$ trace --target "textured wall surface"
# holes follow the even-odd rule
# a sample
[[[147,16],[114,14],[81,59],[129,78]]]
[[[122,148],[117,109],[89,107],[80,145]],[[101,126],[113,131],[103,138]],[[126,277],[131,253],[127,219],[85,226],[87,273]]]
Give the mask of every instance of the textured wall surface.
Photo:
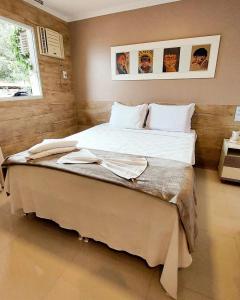
[[[77,116],[76,105],[72,87],[72,71],[70,43],[69,25],[62,21],[20,0],[0,0],[0,15],[34,27],[36,32],[36,26],[40,25],[48,27],[61,33],[64,37],[65,59],[60,60],[39,55],[39,61],[43,92],[43,99],[38,100],[12,101],[0,102],[0,145],[5,155],[23,150],[45,138],[54,137],[61,137],[73,133],[77,131]],[[68,71],[69,75],[68,81],[61,78],[61,73],[63,69]]]

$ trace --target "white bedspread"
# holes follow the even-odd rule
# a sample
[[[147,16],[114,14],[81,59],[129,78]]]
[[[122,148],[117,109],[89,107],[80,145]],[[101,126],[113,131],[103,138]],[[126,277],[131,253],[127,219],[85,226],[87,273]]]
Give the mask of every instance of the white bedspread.
[[[164,131],[141,129],[143,130],[123,129],[112,128],[109,124],[102,124],[89,129],[66,138],[70,140],[78,140],[78,148],[94,149],[137,155],[176,160],[194,165],[195,163],[195,148],[196,134],[194,130],[189,133],[175,132],[168,132]]]

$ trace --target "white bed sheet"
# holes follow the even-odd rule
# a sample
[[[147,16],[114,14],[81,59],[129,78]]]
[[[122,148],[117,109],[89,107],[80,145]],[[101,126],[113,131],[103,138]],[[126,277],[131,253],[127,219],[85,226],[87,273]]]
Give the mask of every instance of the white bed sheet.
[[[176,132],[171,132],[155,130],[141,129],[143,130],[125,129],[117,129],[112,127],[107,123],[105,123],[65,138],[69,139],[79,140],[78,147],[81,148],[92,149],[136,155],[154,157],[174,160],[184,162],[193,165],[195,164],[195,151],[196,133],[193,129],[190,133]]]

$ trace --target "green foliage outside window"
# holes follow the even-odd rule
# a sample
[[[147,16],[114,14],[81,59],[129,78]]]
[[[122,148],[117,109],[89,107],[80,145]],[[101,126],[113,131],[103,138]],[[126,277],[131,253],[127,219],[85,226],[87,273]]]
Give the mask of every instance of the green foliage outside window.
[[[30,69],[31,71],[32,67],[32,66],[30,62],[30,56],[29,52],[25,54],[24,55],[21,51],[20,42],[20,34],[25,31],[21,28],[16,28],[11,36],[11,45],[12,51],[14,54],[18,64],[22,66],[26,73],[27,75]]]
[[[8,22],[0,19],[0,82],[18,82],[22,81],[27,82],[29,81],[29,72],[32,68],[29,58],[29,53],[23,54],[21,52],[20,39],[20,35],[23,30],[22,28],[15,26]]]

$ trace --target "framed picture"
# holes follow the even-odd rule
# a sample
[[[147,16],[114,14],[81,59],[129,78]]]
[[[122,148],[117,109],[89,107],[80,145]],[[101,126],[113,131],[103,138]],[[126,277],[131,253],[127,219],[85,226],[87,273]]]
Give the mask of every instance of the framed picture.
[[[129,52],[119,52],[121,53],[116,53],[116,75],[124,75],[129,74]]]
[[[139,44],[121,46],[117,47],[111,47],[111,55],[112,77],[113,80],[141,80],[164,79],[176,79],[199,78],[214,78],[217,62],[220,39],[220,35],[213,36],[210,36],[173,40]]]
[[[166,48],[164,49],[163,58],[163,71],[164,73],[169,72],[177,72],[179,71],[180,53],[181,48],[179,47],[175,47],[177,48]]]
[[[190,71],[206,71],[208,70],[209,60],[211,48],[211,44],[207,44],[209,45],[201,45],[193,46],[192,49],[191,62],[190,67]]]
[[[153,73],[153,57],[154,53],[153,50],[143,50],[138,52],[138,73],[140,74]]]

